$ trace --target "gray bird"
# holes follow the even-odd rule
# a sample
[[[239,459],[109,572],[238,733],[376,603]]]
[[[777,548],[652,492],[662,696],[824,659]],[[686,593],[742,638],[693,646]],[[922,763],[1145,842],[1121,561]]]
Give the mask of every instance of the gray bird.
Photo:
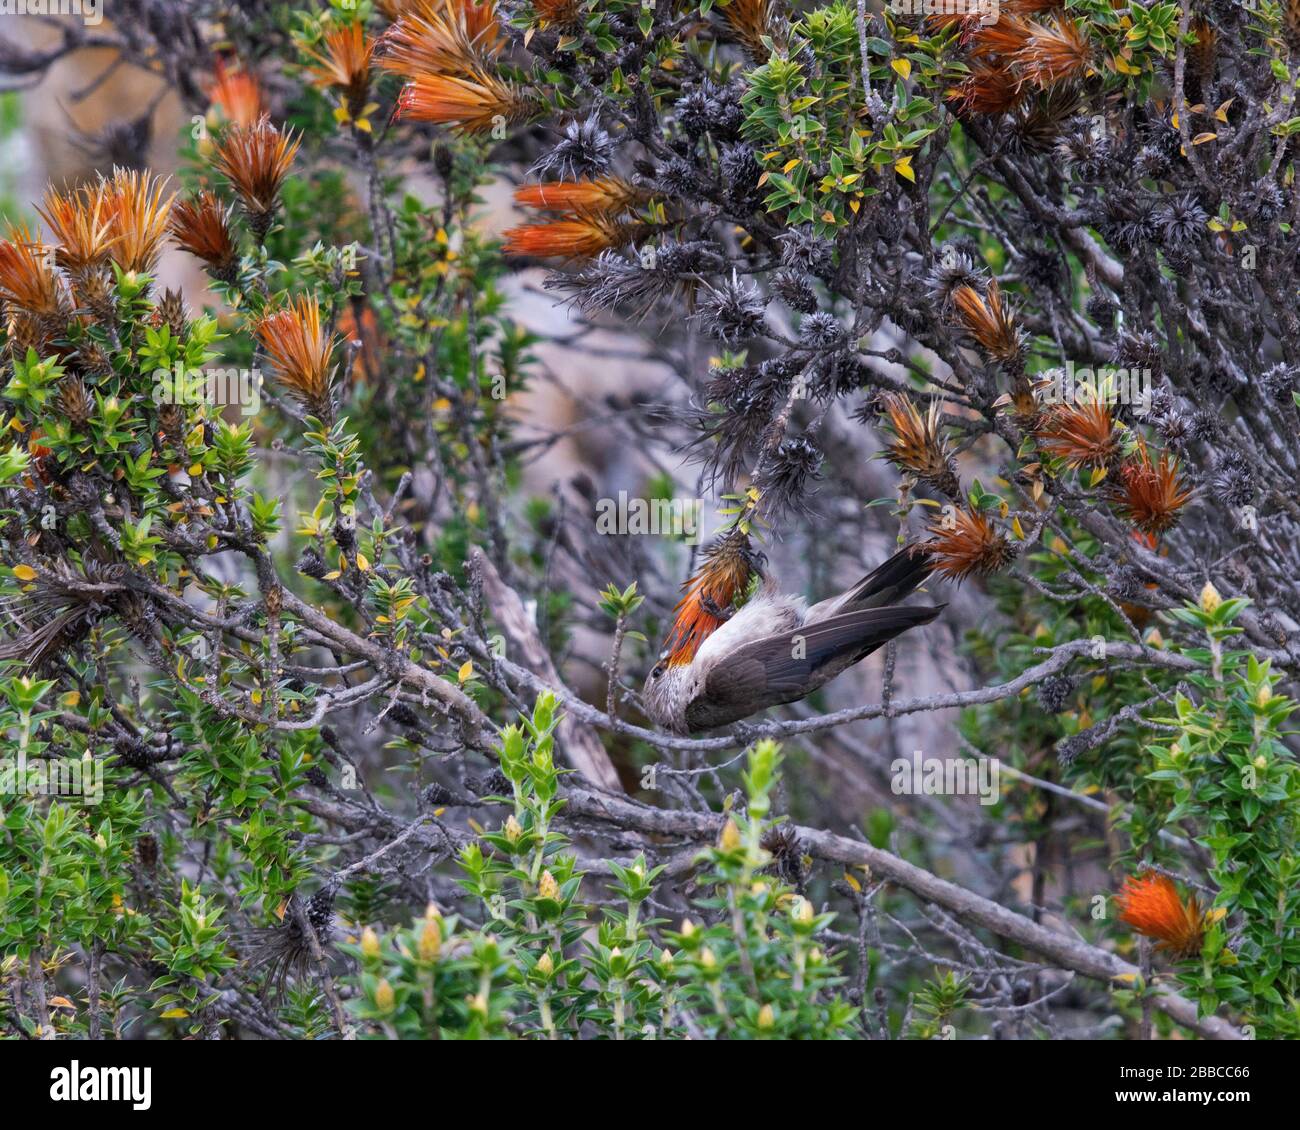
[[[761,586],[736,610],[713,599],[709,571],[735,574],[735,551],[719,570],[717,554],[687,586],[687,595],[678,607],[678,618],[661,658],[648,676],[643,692],[644,707],[655,723],[676,734],[688,734],[733,723],[766,708],[804,698],[902,632],[933,620],[945,606],[908,607],[897,604],[925,581],[933,566],[929,552],[916,545],[901,550],[847,591],[807,608],[802,597],[778,591],[772,579],[763,576]],[[721,625],[710,631],[698,627],[701,620]]]

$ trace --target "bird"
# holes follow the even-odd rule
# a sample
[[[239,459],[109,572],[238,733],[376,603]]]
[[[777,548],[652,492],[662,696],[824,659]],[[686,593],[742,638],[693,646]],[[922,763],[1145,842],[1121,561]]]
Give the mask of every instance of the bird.
[[[750,545],[748,537],[732,530],[707,551],[701,568],[682,586],[685,591],[663,649],[644,686],[642,700],[649,718],[672,734],[687,735],[728,725],[769,707],[801,700],[902,632],[933,621],[947,605],[905,606],[899,603],[923,583],[935,567],[934,555],[921,543],[908,544],[844,592],[806,608],[804,598],[781,590],[764,570],[765,558]]]

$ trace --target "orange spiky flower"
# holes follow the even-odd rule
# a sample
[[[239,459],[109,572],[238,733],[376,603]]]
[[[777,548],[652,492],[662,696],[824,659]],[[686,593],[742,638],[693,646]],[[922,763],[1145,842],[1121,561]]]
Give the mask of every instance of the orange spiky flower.
[[[1044,89],[1058,82],[1083,78],[1092,65],[1092,46],[1080,23],[1062,17],[1053,25],[1032,23],[1027,40],[1014,57],[1026,80]]]
[[[527,224],[510,229],[505,234],[504,252],[509,255],[523,255],[535,257],[591,258],[605,250],[621,246],[629,242],[633,235],[632,227],[595,214],[582,214],[573,218],[543,223]]]
[[[753,548],[749,536],[737,528],[726,533],[704,552],[700,567],[682,586],[683,596],[674,609],[674,622],[667,635],[661,654],[669,666],[691,663],[703,642],[725,622],[734,606],[748,595],[754,581],[760,577],[758,553]]]
[[[508,82],[478,66],[470,71],[472,78],[438,74],[420,76],[405,86],[399,98],[398,113],[408,119],[445,125],[460,133],[486,133],[500,122],[512,123],[525,119],[533,114],[537,105]]]
[[[359,22],[334,26],[323,37],[320,50],[311,49],[304,52],[316,64],[310,68],[315,86],[337,90],[350,121],[362,121],[370,84],[370,69],[375,42],[367,36],[363,24]]]
[[[322,328],[318,302],[314,296],[306,295],[290,300],[287,305],[264,316],[258,324],[255,332],[279,381],[312,415],[327,420],[331,414],[330,387],[332,372],[330,363],[335,342],[335,337],[326,335]]]
[[[218,109],[228,122],[240,126],[249,126],[257,122],[267,112],[261,87],[256,75],[242,68],[229,69],[222,59],[216,62],[216,77],[208,92],[211,104]]]
[[[1000,57],[1005,60],[1014,58],[1025,45],[1031,34],[1030,25],[1011,16],[1003,16],[990,25],[980,24],[970,36],[971,53],[974,58]]]
[[[581,13],[580,0],[532,0],[532,6],[538,17],[542,27],[550,26],[564,28],[572,27],[577,24]]]
[[[514,194],[516,203],[524,206],[549,211],[608,215],[621,212],[645,195],[635,186],[621,178],[609,176],[585,181],[553,182],[519,187]]]
[[[768,58],[769,50],[764,38],[776,41],[780,31],[773,0],[729,0],[724,4],[720,4],[718,9],[734,34],[751,58],[758,62],[763,62]]]
[[[213,277],[227,283],[234,282],[239,256],[238,247],[230,226],[231,207],[223,203],[211,190],[203,189],[194,196],[174,204],[169,223],[169,230],[180,247],[204,261]]]
[[[60,193],[51,188],[46,193],[43,204],[37,211],[48,225],[59,246],[56,255],[57,264],[74,273],[103,265],[114,241],[111,218],[106,211],[102,195],[94,191],[67,191]]]
[[[381,69],[412,80],[439,74],[455,77],[479,67],[499,55],[504,45],[493,4],[456,3],[451,0],[425,0],[412,6],[379,39],[377,61]]]
[[[957,288],[952,294],[952,302],[961,323],[984,352],[1016,372],[1023,364],[1023,344],[1014,317],[1004,305],[996,280],[990,280],[985,297],[969,284]]]
[[[1192,496],[1192,491],[1181,475],[1179,461],[1166,451],[1161,451],[1157,461],[1153,462],[1145,440],[1139,439],[1136,450],[1121,464],[1110,489],[1109,499],[1113,507],[1128,521],[1145,533],[1159,535],[1177,524],[1180,510]]]
[[[1076,471],[1083,467],[1096,470],[1111,466],[1120,456],[1122,448],[1121,436],[1109,407],[1101,397],[1091,397],[1080,403],[1051,405],[1037,420],[1035,430],[1040,446],[1050,455],[1064,460],[1069,468]]]
[[[1186,958],[1198,954],[1202,947],[1205,919],[1194,893],[1184,904],[1173,881],[1164,875],[1149,872],[1140,876],[1127,878],[1117,898],[1120,919],[1141,935],[1157,940],[1157,950],[1166,950],[1176,958]]]
[[[217,170],[228,180],[238,196],[242,207],[259,242],[263,240],[269,230],[281,190],[301,141],[292,131],[282,132],[264,116],[251,125],[233,127],[220,142],[214,161]]]
[[[97,190],[103,201],[106,213],[111,223],[114,240],[110,256],[123,270],[150,273],[155,269],[167,230],[168,216],[175,193],[164,197],[168,178],[134,170],[115,169],[112,178],[101,182]]]
[[[893,434],[893,439],[883,456],[899,469],[910,472],[948,497],[956,497],[960,491],[953,456],[940,429],[939,402],[933,399],[928,412],[923,418],[909,397],[898,393],[883,393],[879,399],[879,406]]]
[[[1005,536],[997,530],[992,521],[985,513],[959,506],[932,520],[929,527],[930,536],[923,545],[932,555],[934,572],[949,579],[960,582],[972,576],[992,574],[1004,568],[1015,556],[1015,551]]]
[[[1023,85],[1008,68],[976,63],[971,69],[970,73],[960,84],[948,91],[948,98],[959,112],[969,114],[991,114],[1002,113],[1014,108],[1023,101],[1027,94]]]
[[[66,318],[66,305],[60,278],[52,268],[45,247],[24,225],[9,225],[7,240],[0,241],[0,299],[34,317],[45,335],[62,328]]]

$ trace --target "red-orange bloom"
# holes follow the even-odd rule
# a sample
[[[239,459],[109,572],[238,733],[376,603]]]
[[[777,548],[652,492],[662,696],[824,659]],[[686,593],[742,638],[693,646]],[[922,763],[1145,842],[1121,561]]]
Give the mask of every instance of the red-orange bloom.
[[[506,254],[540,257],[591,258],[603,251],[626,243],[630,237],[630,229],[597,215],[583,215],[576,218],[543,223],[521,225],[505,232],[504,250]]]
[[[1121,439],[1108,405],[1098,396],[1081,403],[1053,405],[1039,417],[1035,429],[1041,448],[1050,455],[1064,460],[1069,468],[1077,470],[1083,467],[1098,469],[1108,466],[1120,455]]]
[[[441,124],[463,133],[487,132],[500,123],[517,121],[531,114],[533,104],[507,82],[480,68],[473,71],[472,79],[438,74],[422,76],[407,84],[399,97],[399,114],[411,120]]]
[[[985,513],[964,508],[956,508],[933,520],[929,527],[930,536],[924,544],[933,556],[934,572],[949,579],[960,582],[972,576],[992,574],[1004,568],[1016,554],[1006,538]]]
[[[985,297],[981,296],[975,288],[967,284],[959,287],[953,292],[952,302],[962,324],[984,351],[996,360],[1008,365],[1017,365],[1021,359],[1022,351],[1021,336],[1014,318],[1003,302],[996,280],[990,280]]]
[[[111,179],[100,183],[97,190],[103,201],[106,213],[111,222],[114,242],[109,255],[126,271],[152,272],[157,264],[167,229],[169,211],[176,194],[164,196],[167,180],[147,172],[117,169]]]
[[[1120,919],[1140,934],[1158,941],[1157,950],[1166,950],[1177,957],[1188,957],[1200,952],[1204,931],[1204,917],[1195,895],[1191,895],[1185,903],[1180,898],[1175,884],[1166,876],[1149,872],[1137,877],[1128,877],[1117,899]]]
[[[604,177],[593,180],[568,182],[553,182],[519,187],[515,193],[515,201],[523,206],[559,212],[616,213],[625,209],[640,197],[641,193],[633,184],[616,177]]]
[[[1012,58],[1024,46],[1030,35],[1030,26],[1021,21],[1009,16],[1003,16],[991,25],[981,25],[973,31],[970,37],[972,55],[978,58],[997,56],[1004,58]]]
[[[259,238],[264,237],[300,142],[291,131],[283,132],[264,117],[249,126],[237,126],[231,129],[222,140],[214,160],[216,168],[232,185]]]
[[[329,387],[332,374],[330,365],[335,339],[325,334],[321,325],[319,305],[313,296],[300,296],[283,307],[264,316],[256,328],[256,334],[280,382],[310,411],[318,415],[327,414],[329,403]]]
[[[1049,26],[1037,23],[1032,24],[1029,36],[1015,58],[1026,79],[1044,89],[1063,80],[1083,78],[1092,62],[1092,46],[1081,24],[1071,20],[1062,18],[1056,26]]]
[[[359,22],[334,27],[324,35],[319,50],[307,50],[306,54],[313,60],[313,83],[319,87],[330,88],[338,91],[352,118],[360,117],[366,104],[369,87],[371,58],[375,47],[374,41],[368,38],[363,25]]]
[[[63,294],[58,276],[52,269],[43,244],[23,226],[10,225],[8,239],[0,242],[0,297],[6,302],[40,318],[57,317],[63,312]]]
[[[209,89],[209,97],[211,102],[230,123],[248,127],[258,121],[266,111],[262,90],[259,81],[253,73],[242,69],[228,69],[224,61],[218,60],[216,67],[216,77]]]
[[[60,265],[74,272],[102,264],[114,242],[111,218],[105,208],[102,196],[96,191],[66,191],[60,194],[51,188],[47,191],[42,207],[36,209],[48,225],[58,244],[57,260]]]
[[[1024,86],[1008,68],[976,63],[969,74],[959,85],[948,91],[948,97],[962,113],[992,114],[1005,112],[1017,106],[1027,95]]]
[[[1109,500],[1119,513],[1144,533],[1161,534],[1177,524],[1180,510],[1192,496],[1192,491],[1181,475],[1179,461],[1162,450],[1154,463],[1145,441],[1139,440],[1137,448],[1131,456],[1122,463],[1110,489]]]
[[[379,40],[378,65],[385,71],[413,79],[439,74],[448,74],[454,77],[476,69],[499,54],[504,44],[496,18],[494,5],[489,3],[478,5],[442,0],[425,0],[410,6]]]
[[[192,197],[179,202],[173,207],[168,227],[179,246],[207,263],[216,278],[231,281],[238,258],[238,248],[230,227],[230,206],[226,205],[210,190],[204,189]]]

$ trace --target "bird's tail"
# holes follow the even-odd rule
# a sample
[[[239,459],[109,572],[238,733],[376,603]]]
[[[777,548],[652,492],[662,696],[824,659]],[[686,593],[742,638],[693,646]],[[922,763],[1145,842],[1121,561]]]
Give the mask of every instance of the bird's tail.
[[[810,608],[804,623],[820,622],[830,617],[864,609],[883,607],[902,601],[924,582],[934,568],[933,556],[921,543],[914,543],[897,552],[847,591]]]

